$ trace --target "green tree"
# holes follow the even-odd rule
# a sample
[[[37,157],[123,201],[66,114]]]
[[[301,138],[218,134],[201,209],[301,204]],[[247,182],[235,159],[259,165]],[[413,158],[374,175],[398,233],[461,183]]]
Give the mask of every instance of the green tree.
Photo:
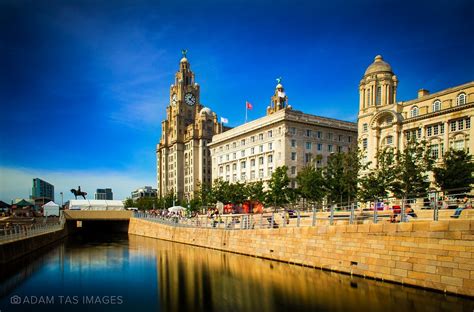
[[[134,205],[134,201],[130,198],[126,198],[126,200],[124,202],[124,207],[127,208],[131,207],[135,207]]]
[[[425,141],[420,141],[410,140],[402,151],[397,151],[395,158],[395,166],[394,168],[395,178],[391,186],[391,190],[394,194],[396,196],[404,199],[410,197],[421,197],[426,195],[430,184],[428,174],[432,169],[433,163],[433,159]]]
[[[298,185],[299,192],[304,200],[314,204],[321,202],[326,194],[325,181],[322,170],[311,165],[303,168],[298,174],[296,178]]]
[[[439,166],[434,168],[433,171],[436,183],[442,190],[456,190],[463,189],[467,191],[471,191],[471,186],[474,182],[473,174],[474,170],[474,164],[472,161],[472,156],[463,150],[456,150],[450,149],[443,157],[443,163]]]
[[[211,203],[221,202],[225,204],[230,202],[229,201],[229,197],[230,185],[228,181],[224,181],[223,179],[215,179],[210,194],[209,199]]]
[[[231,184],[228,185],[227,196],[227,201],[233,204],[239,204],[243,203],[246,199],[247,198],[245,184],[238,182]]]
[[[346,190],[344,184],[344,155],[341,153],[332,153],[328,158],[327,165],[325,169],[325,185],[328,191],[327,196],[328,202],[332,203],[337,202],[341,203],[345,200],[346,194]]]
[[[396,176],[395,172],[396,168],[395,159],[395,153],[393,148],[386,148],[379,151],[376,156],[376,163],[374,168],[366,172],[359,180],[359,184],[358,198],[364,201],[370,201],[381,198],[386,198],[388,195]],[[368,164],[363,169],[367,169]]]
[[[274,209],[284,204],[288,203],[289,199],[288,200],[289,190],[289,184],[290,180],[287,174],[288,169],[286,165],[281,167],[277,167],[273,173],[271,178],[269,182],[268,181],[269,186],[269,190],[267,192],[267,201],[266,199],[267,204],[274,205]]]
[[[264,190],[263,182],[262,181],[258,181],[256,182],[252,182],[247,184],[245,190],[246,195],[249,200],[256,201],[263,203],[265,202],[266,194]]]

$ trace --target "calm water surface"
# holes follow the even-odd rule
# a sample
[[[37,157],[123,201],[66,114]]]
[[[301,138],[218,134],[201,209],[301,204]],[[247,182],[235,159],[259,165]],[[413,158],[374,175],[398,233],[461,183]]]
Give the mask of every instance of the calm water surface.
[[[2,268],[0,278],[0,311],[135,311],[139,312],[152,311],[385,311],[474,311],[474,302],[466,298],[456,297],[418,289],[380,282],[281,263],[125,234],[99,238],[73,236],[38,255],[34,255],[11,266]]]

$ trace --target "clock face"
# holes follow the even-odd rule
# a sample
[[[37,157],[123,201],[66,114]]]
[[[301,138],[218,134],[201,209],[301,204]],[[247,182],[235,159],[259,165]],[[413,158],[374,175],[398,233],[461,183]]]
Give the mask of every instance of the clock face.
[[[172,104],[175,105],[176,105],[177,101],[177,94],[176,93],[172,95]]]
[[[196,103],[196,99],[192,93],[187,93],[185,96],[185,103],[191,106],[195,104]]]

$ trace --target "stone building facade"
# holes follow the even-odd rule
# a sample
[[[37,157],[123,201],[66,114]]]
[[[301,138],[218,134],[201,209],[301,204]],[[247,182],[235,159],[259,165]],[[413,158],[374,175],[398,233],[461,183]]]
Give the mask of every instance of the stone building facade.
[[[158,197],[163,197],[169,194],[174,194],[180,200],[191,199],[196,189],[203,184],[210,184],[212,180],[211,159],[208,145],[214,134],[222,132],[222,127],[218,122],[217,115],[208,108],[203,106],[200,102],[200,87],[195,81],[195,76],[191,69],[185,54],[180,61],[179,71],[175,75],[175,80],[170,89],[169,104],[166,109],[167,118],[162,123],[162,133],[160,141],[156,148],[157,166],[157,183]]]
[[[376,156],[378,151],[389,146],[398,150],[403,148],[407,141],[413,138],[426,140],[430,147],[432,155],[440,161],[444,153],[450,148],[473,151],[473,142],[471,138],[474,134],[471,124],[471,117],[474,112],[474,81],[430,94],[427,90],[422,89],[418,91],[418,97],[412,100],[397,102],[397,93],[398,79],[393,72],[391,67],[379,54],[367,69],[359,85],[360,98],[358,119],[359,147],[365,151],[366,161],[370,161],[373,167],[376,163]]]
[[[279,82],[271,99],[271,104],[267,109],[267,115],[263,117],[234,128],[220,134],[215,135],[209,145],[212,157],[212,176],[231,182],[242,182],[269,181],[275,168],[286,165],[293,186],[298,171],[308,164],[323,166],[331,153],[348,151],[357,141],[357,127],[355,123],[307,114],[294,110],[290,106],[282,84]]]

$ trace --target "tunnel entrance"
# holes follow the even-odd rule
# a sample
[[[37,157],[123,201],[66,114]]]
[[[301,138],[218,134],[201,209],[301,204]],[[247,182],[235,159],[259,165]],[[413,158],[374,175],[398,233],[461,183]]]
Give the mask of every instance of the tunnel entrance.
[[[124,233],[128,233],[129,220],[67,220],[68,233],[69,235],[82,234],[91,234]]]

